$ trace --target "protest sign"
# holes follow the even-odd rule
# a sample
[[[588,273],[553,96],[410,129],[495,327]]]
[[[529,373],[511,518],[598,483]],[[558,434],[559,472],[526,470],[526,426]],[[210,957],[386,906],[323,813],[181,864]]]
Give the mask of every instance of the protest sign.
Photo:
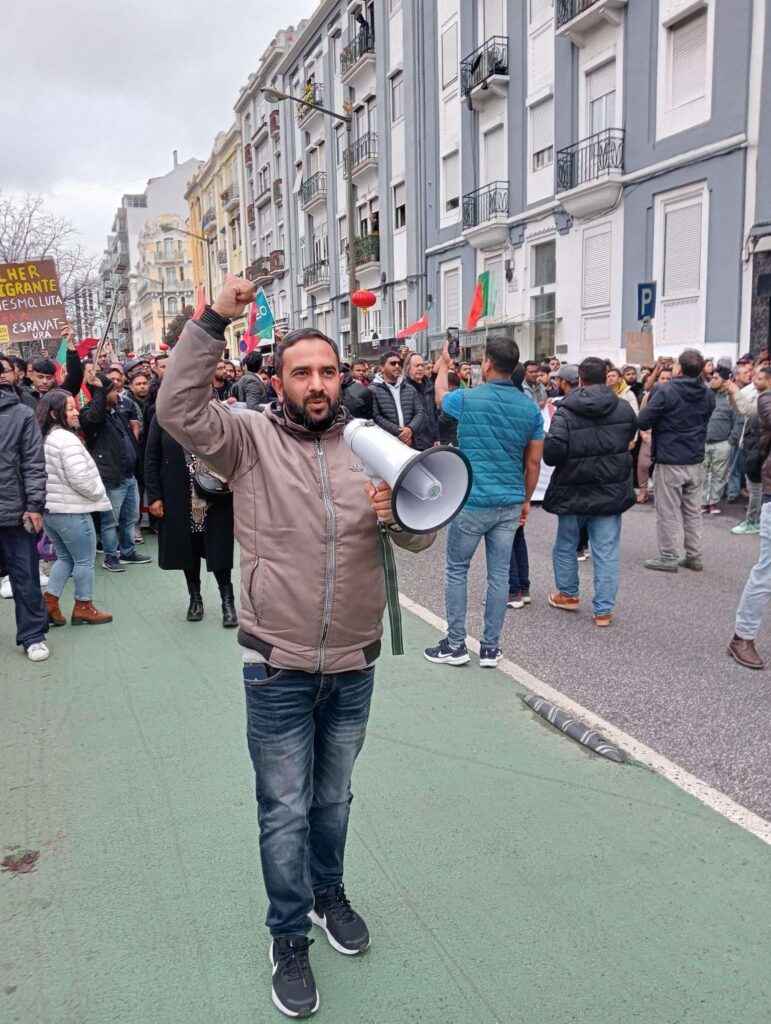
[[[65,308],[61,295],[56,265],[53,259],[43,259],[0,265],[0,343],[17,343],[58,339],[66,322]]]

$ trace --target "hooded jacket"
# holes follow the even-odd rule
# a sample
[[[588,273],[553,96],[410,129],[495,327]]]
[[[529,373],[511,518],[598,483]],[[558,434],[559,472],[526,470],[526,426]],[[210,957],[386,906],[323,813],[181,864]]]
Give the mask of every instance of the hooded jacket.
[[[20,526],[24,512],[43,513],[45,505],[46,481],[45,461],[42,436],[33,410],[22,403],[15,388],[0,384],[0,526]]]
[[[563,398],[556,407],[544,445],[544,462],[555,468],[544,498],[543,506],[546,511],[559,515],[599,516],[621,514],[635,503],[633,480],[633,461],[629,446],[635,436],[638,423],[630,404],[617,396],[608,386],[598,384],[576,388]]]
[[[638,419],[638,429],[643,430],[652,429],[652,453],[654,462],[673,465],[695,465],[703,463],[708,424],[715,406],[715,395],[704,383],[701,378],[676,377],[664,385],[655,388],[645,408],[641,412]]]
[[[80,422],[88,450],[91,454],[106,488],[118,487],[126,477],[133,475],[139,462],[136,444],[124,418],[123,426],[118,422],[122,414],[116,411],[107,410],[106,396],[114,387],[113,382],[105,374],[98,374],[103,386],[93,388],[91,401],[79,412]],[[127,472],[124,426],[129,433],[129,440],[135,449],[135,467]]]
[[[734,446],[738,443],[743,431],[744,423],[744,417],[737,414],[731,405],[726,391],[722,389],[715,393],[715,407],[707,424],[706,443],[711,444],[728,441]]]
[[[226,321],[208,307],[199,321],[188,321],[170,357],[157,404],[157,423],[229,481],[233,494],[234,531],[240,547],[239,643],[258,651],[274,666],[312,673],[332,673],[359,670],[372,663],[379,654],[386,590],[378,522],[363,488],[366,482],[362,466],[342,437],[349,414],[343,408],[327,431],[314,433],[286,418],[280,406],[270,405],[261,416],[212,401],[210,382],[223,347]],[[390,534],[396,545],[419,552],[432,544],[435,534],[413,535],[403,532]]]
[[[393,395],[394,390],[398,391],[404,425],[412,430],[413,440],[412,447],[417,449],[416,438],[423,425],[425,417],[423,410],[423,404],[414,388],[405,385],[404,379],[400,377],[395,385],[388,385],[379,373],[370,389],[373,401],[373,419],[376,424],[397,437],[401,428],[395,399]]]
[[[372,419],[373,413],[373,400],[370,389],[354,379],[350,370],[344,370],[342,386],[342,400],[344,405],[353,417],[357,418]]]

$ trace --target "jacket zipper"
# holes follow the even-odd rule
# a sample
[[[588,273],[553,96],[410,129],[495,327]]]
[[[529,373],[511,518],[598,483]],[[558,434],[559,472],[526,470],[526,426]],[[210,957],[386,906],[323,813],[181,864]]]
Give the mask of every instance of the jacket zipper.
[[[334,589],[336,525],[329,487],[328,471],[321,438],[316,438],[316,444],[322,488],[322,495],[327,512],[327,550],[325,588],[322,628],[319,644],[317,672],[322,672],[324,657],[324,650],[330,626],[332,602]]]

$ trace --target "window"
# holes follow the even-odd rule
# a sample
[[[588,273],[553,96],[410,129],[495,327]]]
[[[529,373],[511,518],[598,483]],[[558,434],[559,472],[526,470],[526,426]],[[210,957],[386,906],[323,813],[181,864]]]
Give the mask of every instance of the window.
[[[335,129],[335,147],[336,163],[339,165],[343,163],[346,146],[345,135],[345,129],[341,126],[337,126]]]
[[[179,279],[181,282],[184,281],[185,277],[185,268],[180,266],[179,271]]]
[[[174,240],[170,238],[166,238],[164,241],[164,258],[168,260],[173,259],[174,253]]]
[[[405,298],[396,300],[396,325],[397,333],[407,327],[407,316],[408,300]]]
[[[454,210],[459,208],[460,176],[459,172],[460,166],[459,153],[455,151],[442,158],[442,164],[444,205],[444,211]]]
[[[168,298],[167,303],[167,312],[176,314],[177,310],[177,298],[173,296]]]
[[[483,0],[481,5],[482,27],[482,31],[481,38],[486,40],[494,36],[501,36],[505,35],[504,13],[504,0]]]
[[[690,297],[700,294],[702,231],[702,205],[700,201],[688,205],[674,207],[666,211],[664,217],[664,272],[663,293],[667,298]]]
[[[442,32],[441,41],[442,77],[442,88],[445,88],[457,79],[458,75],[458,26],[456,21]]]
[[[442,313],[443,327],[456,327],[460,325],[461,291],[461,273],[460,268],[456,267],[445,272],[442,281]]]
[[[174,268],[166,268],[166,285],[174,287],[176,283],[176,274]]]
[[[403,74],[400,72],[391,78],[391,114],[392,122],[395,122],[402,118],[404,113],[403,102]]]
[[[485,183],[489,184],[499,181],[506,181],[505,129],[503,125],[499,125],[484,134]]]
[[[499,297],[502,293],[503,279],[503,255],[485,258],[484,268],[489,274],[489,308],[488,317],[491,318],[495,316],[499,303]]]
[[[610,305],[611,263],[611,225],[602,226],[585,230],[583,238],[583,261],[582,308],[604,307]]]
[[[393,191],[394,205],[394,228],[397,230],[406,226],[406,184],[403,182],[394,187]]]
[[[529,4],[530,10],[530,22],[540,21],[541,19],[550,14],[553,8],[554,0],[530,0]]]
[[[702,343],[705,333],[708,211],[709,193],[705,184],[699,184],[659,195],[655,198],[654,214],[654,247],[653,278],[661,282],[661,294],[656,315],[656,334],[662,344],[693,345]]]
[[[538,287],[556,284],[556,244],[554,240],[532,246],[532,287]]]
[[[707,12],[703,11],[669,29],[670,75],[669,108],[673,109],[704,97],[706,93],[707,21]]]
[[[553,144],[553,99],[548,99],[532,107],[530,111],[532,163],[532,169],[534,173],[553,164],[554,153]]]
[[[587,122],[588,134],[594,135],[607,129],[616,127],[615,118],[615,74],[616,66],[615,61],[611,61],[589,73],[586,78],[588,113]]]

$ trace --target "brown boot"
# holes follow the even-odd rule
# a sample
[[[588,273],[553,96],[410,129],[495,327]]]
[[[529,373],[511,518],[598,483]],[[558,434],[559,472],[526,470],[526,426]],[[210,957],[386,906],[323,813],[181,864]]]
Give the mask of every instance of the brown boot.
[[[548,596],[548,602],[552,607],[572,612],[579,612],[580,603],[579,598],[566,595],[561,592],[556,592]]]
[[[728,646],[728,652],[738,664],[751,669],[764,669],[764,664],[755,647],[753,640],[743,639],[735,635],[734,636]]]
[[[62,614],[59,603],[59,598],[47,592],[43,592],[43,596],[48,618],[48,624],[57,627],[66,625],[66,617]]]
[[[71,624],[105,624],[113,621],[113,616],[109,613],[98,611],[94,606],[92,601],[80,601],[76,600],[71,619]]]

